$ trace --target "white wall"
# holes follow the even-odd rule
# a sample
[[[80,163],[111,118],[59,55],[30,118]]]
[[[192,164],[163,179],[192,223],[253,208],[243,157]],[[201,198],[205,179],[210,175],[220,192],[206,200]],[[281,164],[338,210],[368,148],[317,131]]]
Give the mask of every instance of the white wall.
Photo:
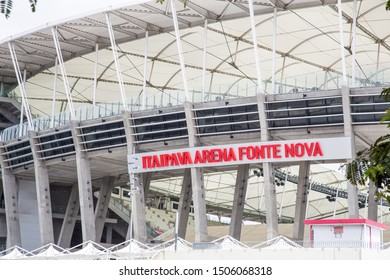
[[[372,226],[371,234],[372,242],[382,242],[381,234],[381,230],[379,228],[373,227]]]
[[[370,241],[374,244],[378,244],[381,242],[380,229],[369,225],[363,226],[365,225],[313,225],[314,234],[313,235],[313,247],[318,248],[324,248],[341,247],[336,244],[342,245],[340,244],[343,243],[342,247],[350,247],[352,248],[364,246],[370,246]],[[343,226],[343,234],[334,234],[334,226]]]

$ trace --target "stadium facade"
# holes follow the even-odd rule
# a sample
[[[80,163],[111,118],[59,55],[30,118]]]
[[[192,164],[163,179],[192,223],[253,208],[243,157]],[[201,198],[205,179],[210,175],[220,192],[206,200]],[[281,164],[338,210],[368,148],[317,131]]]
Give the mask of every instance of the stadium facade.
[[[54,243],[64,248],[85,242],[120,243],[130,237],[144,244],[154,238],[158,228],[151,226],[153,215],[168,197],[177,202],[171,210],[178,213],[172,220],[179,238],[185,239],[189,223],[194,227],[194,242],[207,244],[214,238],[208,234],[209,214],[229,216],[229,236],[240,240],[243,220],[255,220],[266,224],[266,241],[279,237],[279,223],[293,223],[291,237],[294,241],[304,241],[305,219],[321,219],[329,217],[365,218],[376,221],[387,215],[388,202],[375,200],[376,187],[359,188],[339,178],[335,187],[329,178],[313,178],[311,174],[318,164],[345,163],[352,159],[357,151],[367,147],[387,131],[386,124],[378,124],[390,104],[379,97],[382,89],[390,84],[389,32],[385,27],[390,20],[383,0],[343,1],[281,1],[202,1],[167,1],[163,4],[152,1],[134,1],[78,16],[0,40],[1,122],[2,128],[0,152],[1,176],[0,239],[4,247],[20,246],[29,250]],[[221,188],[222,173],[228,175],[227,184],[230,188]],[[211,179],[216,173],[220,176],[218,187]]]

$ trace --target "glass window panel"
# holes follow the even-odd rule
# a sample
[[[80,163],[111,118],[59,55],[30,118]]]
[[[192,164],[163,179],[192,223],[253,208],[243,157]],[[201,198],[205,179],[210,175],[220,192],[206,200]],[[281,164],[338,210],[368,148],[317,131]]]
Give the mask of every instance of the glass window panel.
[[[231,107],[231,114],[243,113],[247,112],[247,108],[245,106],[241,106],[239,107]]]
[[[221,132],[230,131],[231,130],[231,126],[229,125],[223,125],[221,126],[216,126],[216,130],[217,132]]]
[[[233,115],[231,118],[233,122],[237,122],[246,121],[247,119],[247,115]]]
[[[214,116],[219,115],[225,115],[229,114],[229,108],[225,107],[227,108],[224,108],[214,109]]]
[[[232,129],[236,131],[239,130],[237,131],[243,130],[247,130],[248,128],[248,124],[234,124],[236,125],[232,125]]]
[[[246,107],[246,111],[249,112],[257,112],[258,110],[258,106],[256,105],[247,105]]]

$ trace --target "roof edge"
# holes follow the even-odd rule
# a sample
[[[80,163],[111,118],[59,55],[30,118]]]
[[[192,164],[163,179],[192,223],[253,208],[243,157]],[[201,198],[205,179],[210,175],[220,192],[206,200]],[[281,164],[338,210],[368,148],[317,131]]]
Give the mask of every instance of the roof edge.
[[[56,21],[48,22],[42,25],[37,25],[35,28],[27,29],[19,33],[14,34],[0,39],[0,45],[6,43],[10,42],[32,33],[37,32],[45,28],[51,27],[65,23],[70,21],[97,14],[111,11],[116,10],[121,8],[148,2],[151,0],[129,0],[119,4],[109,5],[96,9],[86,12],[78,14],[74,14],[73,16],[67,17],[62,18]]]
[[[314,220],[305,220],[304,223],[306,225],[330,225],[351,224],[365,224],[377,227],[381,229],[386,230],[388,229],[388,226],[378,222],[371,220],[367,219],[353,218],[349,218],[345,219],[334,219]]]

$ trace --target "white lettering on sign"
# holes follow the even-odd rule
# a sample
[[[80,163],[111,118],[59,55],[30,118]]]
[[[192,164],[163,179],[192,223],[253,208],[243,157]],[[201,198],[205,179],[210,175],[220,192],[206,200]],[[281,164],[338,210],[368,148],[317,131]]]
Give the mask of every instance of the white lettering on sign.
[[[331,138],[281,141],[263,142],[202,147],[133,154],[128,155],[129,168],[129,172],[137,173],[195,167],[199,167],[240,164],[268,162],[287,162],[313,160],[345,160],[351,158],[351,138],[345,137],[339,138]]]

